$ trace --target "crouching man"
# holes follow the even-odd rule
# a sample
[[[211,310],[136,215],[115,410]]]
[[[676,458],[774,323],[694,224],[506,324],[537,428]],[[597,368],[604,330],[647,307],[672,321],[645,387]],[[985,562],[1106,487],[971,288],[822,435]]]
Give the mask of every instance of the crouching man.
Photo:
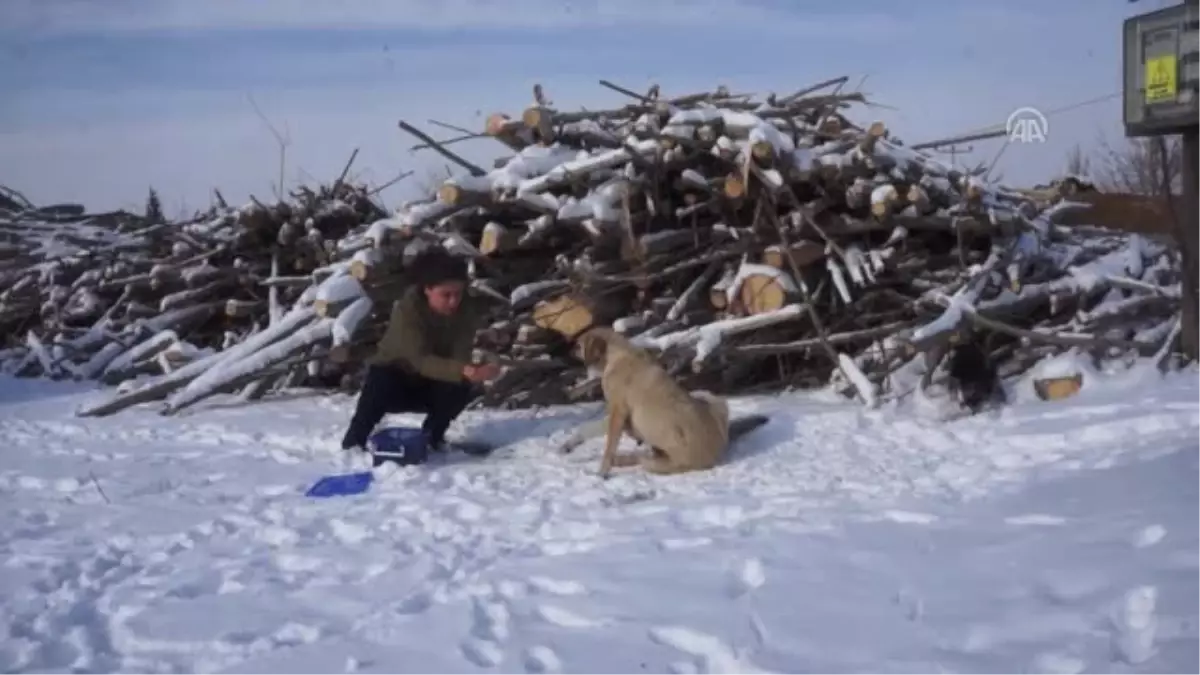
[[[386,331],[371,358],[354,413],[342,442],[343,449],[365,449],[368,438],[386,413],[426,413],[422,428],[431,450],[442,449],[447,428],[476,395],[475,385],[497,377],[498,367],[493,364],[472,364],[471,359],[475,336],[483,317],[483,309],[475,298],[467,295],[468,276],[466,263],[438,246],[423,252],[412,262],[409,270],[412,284],[393,308]]]

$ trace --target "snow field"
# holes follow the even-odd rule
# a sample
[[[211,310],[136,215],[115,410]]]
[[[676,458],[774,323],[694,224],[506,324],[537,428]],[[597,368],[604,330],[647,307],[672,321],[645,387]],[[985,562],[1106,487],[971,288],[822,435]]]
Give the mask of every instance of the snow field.
[[[368,495],[306,500],[302,491],[321,475],[362,465],[336,449],[353,399],[296,395],[240,408],[216,399],[170,419],[143,408],[101,420],[74,418],[71,411],[97,394],[73,385],[9,380],[0,383],[0,595],[0,666],[4,671],[579,672],[1015,671],[1194,672],[1198,669],[1198,381],[1194,371],[1162,379],[1141,369],[1114,375],[1089,373],[1079,397],[1047,404],[1021,393],[1001,412],[945,422],[919,402],[874,411],[809,394],[734,400],[734,413],[764,412],[772,421],[737,445],[729,462],[712,472],[664,478],[622,471],[605,483],[596,478],[599,440],[561,457],[552,448],[599,407],[466,413],[450,431],[515,442],[486,461],[454,456],[423,467],[383,467]]]

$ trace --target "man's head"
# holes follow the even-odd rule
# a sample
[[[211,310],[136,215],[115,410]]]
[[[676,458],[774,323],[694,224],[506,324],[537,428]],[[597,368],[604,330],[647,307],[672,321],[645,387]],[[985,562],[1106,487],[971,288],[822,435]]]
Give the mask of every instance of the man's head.
[[[461,258],[454,256],[439,246],[423,251],[412,263],[412,271],[415,283],[421,287],[428,306],[432,312],[445,316],[453,315],[458,311],[465,293],[468,279],[467,265]]]
[[[461,304],[466,285],[463,281],[444,281],[436,284],[422,287],[429,309],[438,314],[447,316],[452,315],[456,312]]]

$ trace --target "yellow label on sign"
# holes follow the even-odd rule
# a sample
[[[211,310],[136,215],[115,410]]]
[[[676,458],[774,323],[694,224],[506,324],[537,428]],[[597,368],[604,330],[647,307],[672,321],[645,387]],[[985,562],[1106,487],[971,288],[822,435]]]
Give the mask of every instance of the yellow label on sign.
[[[1145,66],[1145,100],[1150,103],[1172,100],[1177,98],[1177,69],[1176,58],[1173,54],[1147,59]]]

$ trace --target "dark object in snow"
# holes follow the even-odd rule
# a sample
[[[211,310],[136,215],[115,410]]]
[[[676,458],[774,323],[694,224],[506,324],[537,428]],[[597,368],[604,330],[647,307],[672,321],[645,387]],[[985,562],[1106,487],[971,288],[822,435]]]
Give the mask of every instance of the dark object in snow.
[[[479,457],[489,456],[496,446],[482,441],[466,440],[458,440],[456,441],[448,441],[444,444],[447,449],[460,451],[468,455]]]
[[[320,478],[306,493],[306,497],[323,498],[337,496],[348,496],[362,493],[368,490],[373,480],[373,473],[369,471],[331,475]]]
[[[378,466],[389,461],[405,466],[425,463],[428,458],[430,447],[429,437],[420,429],[411,427],[392,427],[377,431],[370,436],[366,447],[372,456],[374,465]]]
[[[766,424],[770,419],[765,415],[755,414],[732,418],[728,428],[729,442],[732,443],[742,436]]]
[[[1004,400],[1004,393],[999,380],[996,366],[982,348],[974,340],[954,347],[950,354],[948,366],[949,388],[960,404],[974,413],[987,403]]]
[[[415,427],[388,427],[375,432],[368,441],[367,448],[372,455],[375,467],[389,461],[405,466],[427,463],[431,451],[443,451],[456,450],[468,455],[480,457],[489,455],[495,446],[482,441],[459,439],[436,444],[431,443],[427,433]]]
[[[387,413],[426,413],[422,428],[434,446],[440,444],[449,425],[466,407],[476,395],[474,389],[467,382],[453,383],[424,376],[397,366],[376,364],[368,367],[352,418],[342,441],[343,449],[363,446],[373,430]]]

